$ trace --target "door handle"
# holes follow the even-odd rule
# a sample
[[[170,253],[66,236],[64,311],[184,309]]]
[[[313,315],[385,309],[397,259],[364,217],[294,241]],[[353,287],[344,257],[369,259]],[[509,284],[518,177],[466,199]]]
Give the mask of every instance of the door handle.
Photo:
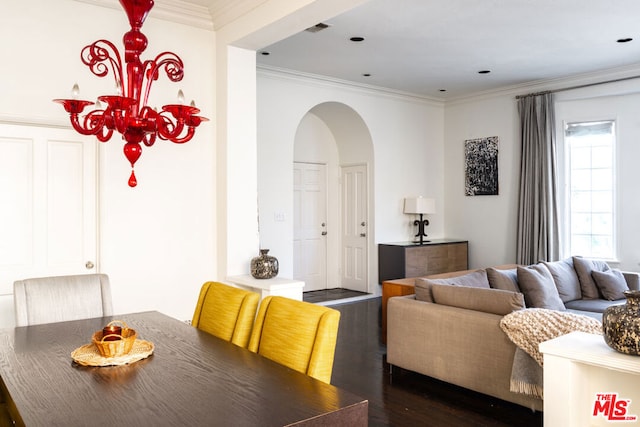
[[[321,235],[323,236],[327,235],[327,231],[322,231]]]
[[[91,261],[87,261],[85,264],[86,269],[90,269],[89,270],[94,268],[94,263]]]
[[[366,237],[366,233],[360,233],[360,237]]]

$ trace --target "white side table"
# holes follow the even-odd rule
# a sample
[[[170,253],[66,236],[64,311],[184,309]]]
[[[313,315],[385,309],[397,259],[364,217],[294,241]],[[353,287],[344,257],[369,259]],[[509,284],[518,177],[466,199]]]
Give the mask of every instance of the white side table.
[[[569,427],[625,425],[640,425],[640,356],[633,356],[619,353],[608,347],[602,336],[580,332],[575,332],[541,343],[539,347],[544,356],[544,427]]]
[[[237,276],[231,276],[227,277],[227,281],[241,287],[261,294],[261,299],[267,296],[281,296],[301,301],[304,297],[302,296],[304,285],[303,281],[277,277],[270,279],[257,279],[250,275],[241,275]]]

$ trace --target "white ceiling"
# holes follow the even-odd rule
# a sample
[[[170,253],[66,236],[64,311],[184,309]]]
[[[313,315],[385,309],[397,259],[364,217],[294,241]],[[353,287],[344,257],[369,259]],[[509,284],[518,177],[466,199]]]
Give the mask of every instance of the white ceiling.
[[[436,98],[449,99],[544,80],[555,79],[640,64],[640,0],[370,0],[365,4],[339,16],[323,21],[331,27],[318,33],[302,32],[263,49],[269,56],[258,54],[258,63],[265,66],[299,71]],[[192,3],[208,7],[212,14],[226,4],[227,0],[186,0]],[[365,40],[359,43],[348,41],[351,36],[363,36]],[[630,43],[616,43],[619,38],[635,38]],[[490,74],[477,74],[481,70],[491,70]]]

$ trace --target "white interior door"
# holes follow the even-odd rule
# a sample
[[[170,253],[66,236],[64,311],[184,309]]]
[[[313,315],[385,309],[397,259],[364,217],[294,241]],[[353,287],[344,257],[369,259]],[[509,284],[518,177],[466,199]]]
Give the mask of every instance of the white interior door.
[[[0,296],[10,296],[13,292],[13,283],[16,279],[67,274],[91,273],[96,271],[97,258],[96,169],[96,141],[83,137],[71,130],[34,126],[0,124],[0,250]]]
[[[326,165],[294,162],[294,263],[293,274],[295,279],[305,281],[304,291],[327,289],[327,248],[326,237],[328,232],[327,217]]]
[[[364,292],[368,292],[368,197],[367,172],[366,165],[342,166],[342,185],[342,252],[341,283],[343,288]]]

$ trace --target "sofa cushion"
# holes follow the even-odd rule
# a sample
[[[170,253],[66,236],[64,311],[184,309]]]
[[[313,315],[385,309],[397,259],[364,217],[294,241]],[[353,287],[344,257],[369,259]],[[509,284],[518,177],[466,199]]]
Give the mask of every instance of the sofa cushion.
[[[592,271],[592,276],[601,294],[603,295],[604,299],[611,301],[625,298],[624,291],[629,290],[625,278],[622,273],[622,272],[616,269],[609,269],[611,270],[600,272],[602,271]]]
[[[416,300],[428,302],[433,302],[433,298],[431,292],[431,286],[433,283],[431,280],[423,278],[417,278],[414,285],[415,295]]]
[[[488,280],[491,288],[510,291],[515,292],[520,292],[517,279],[517,268],[509,269],[498,269],[491,267],[486,269]]]
[[[433,298],[435,303],[455,307],[479,311],[500,315],[506,315],[516,310],[525,309],[524,297],[522,293],[503,290],[461,286],[454,286],[439,284],[433,284],[431,288]]]
[[[601,297],[596,284],[591,275],[592,271],[606,271],[610,269],[606,263],[602,261],[588,259],[574,256],[573,259],[573,264],[579,279],[582,293],[582,298],[587,299],[598,299]]]
[[[517,273],[519,286],[524,294],[527,307],[552,309],[565,311],[565,307],[559,295],[552,276],[549,270],[541,263],[526,267],[517,267]]]
[[[626,299],[622,300],[610,301],[603,299],[582,299],[569,302],[565,305],[567,309],[574,310],[589,312],[595,312],[602,313],[608,307],[613,305],[624,304],[626,301]]]
[[[476,270],[474,272],[459,276],[442,279],[437,279],[419,278],[415,280],[415,294],[417,300],[429,302],[434,302],[431,290],[431,285],[438,284],[460,286],[471,287],[490,288],[486,272],[485,270]]]
[[[544,264],[549,270],[553,278],[561,300],[565,302],[571,301],[582,298],[582,293],[579,279],[574,267],[572,258],[553,262],[544,262]]]

